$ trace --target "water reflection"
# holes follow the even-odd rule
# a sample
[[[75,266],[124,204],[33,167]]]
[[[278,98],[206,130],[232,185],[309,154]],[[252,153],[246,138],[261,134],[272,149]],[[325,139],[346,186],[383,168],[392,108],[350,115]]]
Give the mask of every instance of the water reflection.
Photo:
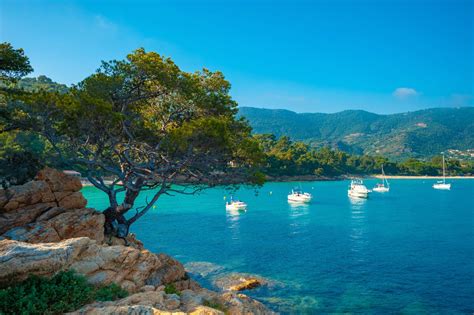
[[[289,213],[290,221],[289,219],[290,234],[298,234],[302,233],[307,232],[310,219],[309,212],[309,205],[306,203],[295,203],[289,202]]]
[[[240,239],[240,226],[239,222],[241,215],[245,215],[245,211],[241,210],[237,210],[233,209],[235,210],[226,210],[226,217],[227,225],[231,232],[231,236],[233,240],[237,240]]]
[[[366,249],[368,241],[367,238],[367,220],[366,209],[367,199],[363,198],[353,198],[349,197],[351,213],[350,216],[350,232],[349,237],[351,244],[351,251],[354,253],[360,253],[354,257],[357,262],[361,262],[365,261],[365,255],[363,254]]]

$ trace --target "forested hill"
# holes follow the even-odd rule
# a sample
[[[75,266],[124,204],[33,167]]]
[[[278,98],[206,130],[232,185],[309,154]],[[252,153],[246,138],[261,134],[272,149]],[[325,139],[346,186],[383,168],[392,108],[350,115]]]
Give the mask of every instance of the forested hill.
[[[66,85],[55,82],[51,79],[43,75],[36,77],[31,77],[23,78],[19,80],[17,86],[22,89],[29,91],[35,91],[42,90],[51,91],[49,92],[55,91],[61,93],[66,93],[68,89]]]
[[[265,109],[249,107],[241,107],[239,114],[247,118],[256,133],[271,133],[279,137],[285,135],[295,140],[303,140],[315,146],[327,145],[347,152],[360,154],[364,153],[373,155],[378,154],[397,159],[409,157],[429,157],[439,154],[444,151],[459,158],[470,149],[474,149],[474,107],[452,108],[437,108],[397,114],[385,115],[380,115],[360,110],[348,110],[332,114],[314,113],[297,113],[287,110]],[[449,149],[462,151],[449,153]]]

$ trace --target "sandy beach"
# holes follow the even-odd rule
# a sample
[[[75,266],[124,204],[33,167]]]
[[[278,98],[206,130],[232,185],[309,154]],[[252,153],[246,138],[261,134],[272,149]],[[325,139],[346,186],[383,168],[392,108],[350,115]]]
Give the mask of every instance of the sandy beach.
[[[440,180],[444,178],[441,176],[399,176],[395,175],[389,176],[391,175],[386,175],[386,178],[389,179],[438,179]],[[474,179],[474,176],[446,176],[446,179]],[[376,175],[372,175],[371,177],[377,178],[381,178],[384,177],[380,174]]]

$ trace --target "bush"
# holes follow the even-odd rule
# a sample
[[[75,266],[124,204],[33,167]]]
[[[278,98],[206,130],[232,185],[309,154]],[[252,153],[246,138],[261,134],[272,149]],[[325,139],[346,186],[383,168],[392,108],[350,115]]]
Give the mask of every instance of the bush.
[[[73,271],[61,272],[49,279],[44,277],[32,276],[23,282],[14,285],[4,289],[0,290],[0,314],[60,314],[76,310],[86,304],[96,300],[104,301],[116,299],[126,296],[127,292],[115,285],[111,285],[102,287],[95,287],[87,282],[85,277],[77,274]]]
[[[216,301],[204,300],[203,302],[203,306],[209,307],[223,312],[226,314],[228,313],[228,309],[222,304]]]
[[[95,292],[95,295],[94,300],[99,301],[107,301],[119,299],[126,297],[129,293],[116,284],[112,284],[107,286],[97,288]]]
[[[167,294],[175,294],[179,296],[180,294],[181,296],[181,292],[178,290],[176,288],[173,284],[167,284],[165,287],[164,292]]]

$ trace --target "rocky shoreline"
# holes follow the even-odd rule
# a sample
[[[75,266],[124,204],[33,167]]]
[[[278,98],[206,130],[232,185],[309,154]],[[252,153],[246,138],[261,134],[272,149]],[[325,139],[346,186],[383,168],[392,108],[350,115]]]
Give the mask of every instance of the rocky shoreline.
[[[5,190],[0,190],[0,284],[4,287],[24,280],[31,275],[51,277],[61,271],[74,270],[78,273],[84,275],[91,284],[98,285],[117,284],[129,292],[129,296],[120,300],[107,302],[96,302],[85,306],[71,314],[249,314],[273,314],[273,312],[259,302],[239,292],[265,284],[263,280],[249,276],[231,277],[230,282],[221,280],[227,286],[218,291],[205,289],[192,279],[180,262],[165,254],[156,254],[144,249],[143,244],[131,235],[127,239],[129,246],[122,239],[105,237],[103,228],[104,216],[94,209],[86,208],[87,202],[80,191],[82,186],[79,179],[48,168],[39,173],[34,180],[23,185],[11,187]],[[177,293],[166,293],[165,287],[169,285],[176,289]]]

